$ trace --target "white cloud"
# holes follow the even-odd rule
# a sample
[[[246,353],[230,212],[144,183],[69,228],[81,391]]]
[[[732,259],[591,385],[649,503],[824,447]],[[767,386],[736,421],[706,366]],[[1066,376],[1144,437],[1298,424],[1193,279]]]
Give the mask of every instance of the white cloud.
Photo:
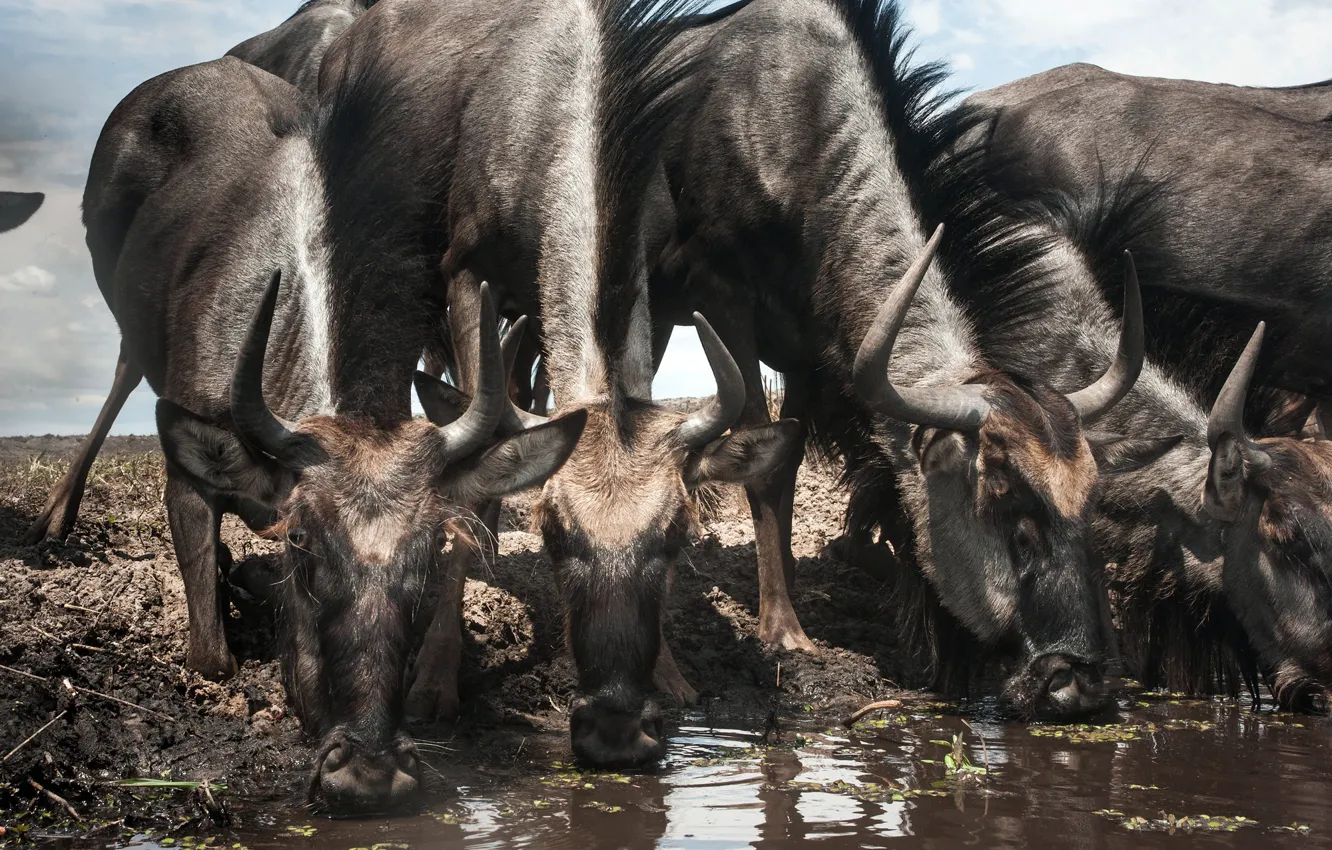
[[[0,275],[0,291],[50,296],[55,294],[56,277],[51,272],[34,265],[27,265],[7,275]]]
[[[1091,62],[1121,73],[1202,80],[1256,86],[1289,85],[1332,78],[1332,60],[1326,49],[1326,33],[1332,30],[1332,4],[1322,0],[1201,0],[1187,3],[1167,0],[1123,0],[1071,3],[1066,0],[966,0],[948,5],[946,19],[936,41],[956,48],[962,44],[975,44],[978,33],[985,42],[984,56],[975,48],[976,72],[965,76],[984,88],[1072,61]],[[935,40],[923,27],[920,32],[927,42]]]
[[[105,116],[135,85],[170,68],[214,58],[236,43],[278,23],[299,5],[299,0],[231,0],[225,4],[189,0],[0,0],[0,79],[23,81],[0,91],[0,189],[47,191],[47,204],[23,229],[0,236],[0,268],[12,271],[0,277],[0,365],[0,434],[86,432],[110,384],[120,340],[93,278],[78,212],[88,161]],[[956,73],[952,85],[986,88],[1073,61],[1090,61],[1120,72],[1183,77],[1252,85],[1284,85],[1332,78],[1332,54],[1325,45],[1332,28],[1332,1],[1315,0],[903,0],[920,44],[920,60],[951,56]],[[712,375],[691,328],[678,328],[654,387],[656,397],[708,394],[714,390]],[[153,395],[145,386],[135,393],[117,421],[116,433],[144,433],[153,430]],[[19,292],[60,297],[18,297]]]
[[[917,0],[908,5],[907,10],[909,18],[916,32],[923,36],[929,36],[938,33],[943,25],[942,0]]]

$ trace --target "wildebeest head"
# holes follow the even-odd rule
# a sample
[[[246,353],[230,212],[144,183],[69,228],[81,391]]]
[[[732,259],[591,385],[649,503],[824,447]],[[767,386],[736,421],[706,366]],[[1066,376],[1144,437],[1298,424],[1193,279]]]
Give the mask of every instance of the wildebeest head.
[[[1219,394],[1208,421],[1208,439],[1211,455],[1203,496],[1204,510],[1225,524],[1222,582],[1228,602],[1241,623],[1280,702],[1287,707],[1307,709],[1326,702],[1328,685],[1332,682],[1332,440],[1307,441],[1286,437],[1251,440],[1244,434],[1243,411],[1248,386],[1256,366],[1265,328],[1261,322]]]
[[[27,221],[41,206],[44,200],[44,193],[27,193],[4,191],[0,193],[0,233],[15,229]]]
[[[799,437],[798,423],[787,420],[725,434],[742,411],[745,399],[744,380],[733,358],[703,317],[695,313],[695,324],[718,385],[717,395],[703,409],[688,415],[645,401],[618,396],[587,404],[587,426],[568,463],[546,483],[533,515],[556,567],[566,607],[568,640],[578,667],[580,695],[571,712],[571,746],[579,759],[605,767],[645,764],[663,756],[666,743],[659,709],[648,697],[659,649],[661,607],[678,551],[694,527],[698,489],[709,482],[743,483],[766,476],[782,461]]]
[[[1016,709],[1027,714],[1075,715],[1099,710],[1110,698],[1102,679],[1109,637],[1105,592],[1093,566],[1087,533],[1099,468],[1134,469],[1170,446],[1138,446],[1122,439],[1084,431],[1129,391],[1142,367],[1143,345],[1140,298],[1131,265],[1127,274],[1125,316],[1118,355],[1107,372],[1090,386],[1068,395],[999,371],[985,371],[959,386],[897,388],[887,375],[894,343],[943,233],[940,228],[888,299],[859,350],[855,368],[856,392],[875,411],[914,426],[913,441],[919,476],[902,492],[914,524],[916,558],[945,608],[983,643],[1015,654],[1020,661],[1005,690]]]
[[[481,379],[477,395],[454,420],[440,426],[422,419],[383,424],[339,415],[316,415],[288,423],[271,411],[263,397],[264,362],[278,293],[279,274],[273,275],[238,357],[231,397],[234,432],[203,421],[167,401],[159,402],[159,427],[169,459],[204,489],[224,501],[251,524],[285,540],[279,601],[283,667],[288,693],[307,733],[322,738],[311,783],[311,797],[339,813],[376,812],[413,801],[421,788],[420,766],[413,742],[402,731],[405,670],[412,628],[427,576],[440,560],[447,533],[462,526],[456,504],[481,501],[541,482],[568,457],[583,427],[583,415],[571,415],[489,446],[507,403],[493,307],[483,291]]]

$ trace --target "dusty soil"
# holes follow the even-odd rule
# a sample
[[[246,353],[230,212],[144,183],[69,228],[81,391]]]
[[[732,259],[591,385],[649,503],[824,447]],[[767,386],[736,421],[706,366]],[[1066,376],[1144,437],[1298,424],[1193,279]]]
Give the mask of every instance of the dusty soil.
[[[0,824],[72,823],[71,808],[84,818],[78,830],[163,830],[204,812],[182,793],[149,794],[114,783],[134,776],[223,782],[231,799],[289,798],[298,806],[310,751],[296,720],[288,714],[273,647],[272,612],[242,591],[235,592],[229,636],[243,669],[231,682],[211,683],[184,669],[186,606],[161,499],[164,468],[151,438],[112,439],[94,469],[75,532],[64,545],[21,546],[18,542],[78,442],[67,438],[13,438],[0,440],[0,733]],[[895,635],[883,608],[886,592],[873,577],[820,553],[839,531],[846,500],[826,471],[806,464],[796,500],[797,612],[822,651],[819,657],[765,651],[756,639],[758,598],[751,520],[741,491],[722,491],[699,539],[682,557],[666,619],[666,632],[684,674],[703,695],[701,708],[713,722],[759,731],[784,718],[835,715],[892,692],[903,671],[896,668]],[[567,756],[566,709],[574,690],[573,669],[560,640],[560,611],[548,561],[526,523],[530,494],[510,499],[503,518],[498,562],[475,569],[466,589],[466,651],[461,677],[463,708],[460,721],[411,730],[424,745],[435,790],[445,791],[478,775],[530,770]],[[273,547],[228,517],[222,534],[234,557],[233,586],[254,587],[274,570]]]

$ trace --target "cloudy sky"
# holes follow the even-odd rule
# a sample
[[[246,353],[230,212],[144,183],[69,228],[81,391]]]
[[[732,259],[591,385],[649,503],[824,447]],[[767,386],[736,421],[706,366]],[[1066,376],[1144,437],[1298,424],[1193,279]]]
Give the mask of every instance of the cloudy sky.
[[[0,435],[87,432],[110,385],[119,333],[93,281],[79,217],[79,202],[96,136],[113,106],[141,81],[172,68],[221,56],[235,43],[280,23],[299,3],[293,0],[0,0],[0,80],[0,189],[47,192],[47,204],[25,228],[0,236]],[[1327,51],[1327,34],[1332,31],[1332,2],[1319,0],[905,0],[920,40],[919,56],[951,60],[955,85],[976,91],[1072,61],[1090,61],[1121,72],[1255,85],[1288,85],[1332,78],[1332,54]],[[657,381],[656,394],[663,397],[708,393],[711,379],[694,335],[680,328]],[[132,398],[116,425],[116,433],[150,433],[153,429],[153,397],[145,385]]]

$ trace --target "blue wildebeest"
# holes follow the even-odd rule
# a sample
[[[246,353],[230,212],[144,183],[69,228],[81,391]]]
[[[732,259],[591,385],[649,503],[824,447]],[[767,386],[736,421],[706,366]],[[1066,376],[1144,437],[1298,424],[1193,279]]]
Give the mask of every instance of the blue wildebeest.
[[[708,480],[743,481],[766,472],[793,439],[790,422],[723,435],[743,404],[744,388],[734,362],[701,318],[696,319],[718,384],[718,397],[696,414],[685,416],[651,403],[652,358],[644,255],[639,230],[641,199],[656,162],[655,145],[672,111],[666,92],[681,72],[663,49],[684,3],[649,0],[560,0],[535,6],[526,2],[400,0],[372,7],[327,55],[320,91],[344,152],[336,164],[361,189],[360,226],[347,234],[377,259],[367,271],[387,280],[435,272],[411,267],[419,253],[440,252],[461,384],[474,387],[475,362],[470,358],[476,279],[491,282],[503,313],[538,316],[551,387],[561,409],[586,409],[589,423],[572,458],[546,485],[533,510],[561,587],[581,696],[570,716],[571,741],[577,757],[600,765],[637,764],[658,758],[666,745],[659,709],[648,698],[657,664],[678,696],[689,696],[660,639],[660,613],[675,554],[694,517],[694,489]],[[415,672],[408,711],[422,716],[456,712],[462,566],[452,569]],[[503,427],[514,431],[526,424],[515,409]],[[495,505],[482,513],[493,523]]]
[[[374,0],[310,0],[282,24],[233,48],[229,54],[282,78],[299,88],[308,98],[314,96],[324,51]],[[25,535],[25,541],[33,544],[48,536],[63,540],[74,527],[88,472],[121,408],[142,380],[142,374],[120,353],[110,393],[92,429],[70,467],[50,494],[44,507]],[[175,160],[189,157],[189,151],[181,145],[173,149],[159,148],[152,157],[139,160],[143,168],[131,174],[123,171],[121,177],[134,183],[134,188],[121,193],[116,202],[121,205],[114,213],[112,225],[88,235],[101,241],[93,250],[94,263],[102,267],[94,272],[106,278],[114,265],[138,204],[170,175]]]
[[[316,95],[323,56],[333,42],[355,23],[358,16],[372,6],[377,0],[308,0],[289,18],[277,27],[248,39],[232,48],[226,55],[234,56],[284,79],[312,98]]]
[[[218,531],[223,511],[237,513],[250,527],[285,540],[282,584],[278,591],[281,659],[287,691],[307,733],[321,739],[311,784],[312,796],[337,812],[376,811],[414,798],[422,780],[414,745],[400,730],[413,610],[459,504],[540,482],[567,457],[582,428],[580,415],[521,433],[485,451],[506,406],[494,314],[483,292],[480,387],[471,405],[450,423],[411,419],[411,374],[426,334],[424,293],[406,286],[367,287],[354,271],[375,257],[359,255],[333,200],[344,183],[294,87],[235,58],[226,58],[160,75],[137,88],[113,111],[94,151],[83,212],[99,287],[120,325],[127,362],[143,373],[158,396],[157,424],[167,462],[166,505],[189,608],[188,667],[221,678],[237,669],[221,624],[228,604],[219,576],[231,563]],[[138,198],[142,174],[157,174],[156,189]],[[424,396],[450,398],[442,384],[421,384]],[[105,245],[118,246],[111,264],[100,252]]]
[[[0,195],[0,233],[15,229],[27,221],[40,207],[44,200],[44,194],[3,191]]]
[[[937,66],[912,67],[897,6],[872,0],[753,0],[721,21],[706,22],[683,37],[699,55],[698,67],[682,85],[687,120],[679,121],[663,155],[677,221],[654,281],[658,322],[679,320],[671,305],[705,308],[743,367],[749,394],[742,423],[767,421],[757,377],[760,359],[786,375],[805,403],[792,411],[810,423],[815,438],[843,458],[852,495],[848,525],[855,531],[880,527],[903,554],[912,548],[916,569],[903,570],[905,596],[894,614],[905,620],[925,617],[935,629],[923,639],[936,652],[935,683],[960,686],[971,661],[1002,658],[1015,663],[1004,692],[1020,712],[1071,715],[1096,710],[1107,701],[1102,668],[1107,659],[1108,607],[1086,540],[1099,465],[1139,462],[1121,441],[1097,441],[1084,431],[1130,389],[1141,362],[1141,316],[1135,300],[1127,302],[1120,353],[1104,375],[1065,396],[1045,383],[995,369],[979,348],[974,321],[951,290],[1037,274],[1042,246],[1005,222],[1007,204],[980,179],[975,158],[947,153],[975,124],[969,110],[950,110],[933,91],[944,77]],[[787,512],[773,527],[787,534],[796,458],[752,500],[755,515]],[[789,537],[772,534],[761,588],[781,590]],[[785,643],[795,630],[793,614],[767,636]]]
[[[1255,695],[1264,679],[1284,706],[1307,709],[1324,696],[1332,670],[1332,442],[1246,436],[1242,413],[1263,333],[1261,324],[1231,371],[1209,414],[1192,388],[1174,379],[1149,359],[1132,391],[1098,422],[1098,427],[1127,435],[1143,453],[1164,453],[1152,466],[1106,476],[1100,485],[1093,528],[1094,548],[1110,563],[1123,643],[1135,674],[1146,685],[1196,693],[1235,692],[1246,683]],[[1010,370],[1047,375],[1055,387],[1075,387],[1102,369],[1116,347],[1115,321],[1101,294],[1118,275],[1118,250],[1161,211],[1153,188],[1113,180],[1087,198],[1065,198],[1036,209],[1035,225],[1046,233],[1053,248],[1044,256],[1050,272],[1041,278],[969,293],[986,317],[984,341],[998,364]]]
[[[971,96],[968,104],[998,113],[988,134],[994,158],[1006,164],[994,170],[997,187],[1022,200],[1052,191],[1094,197],[1101,175],[1117,181],[1134,172],[1165,185],[1159,224],[1139,234],[1131,246],[1142,267],[1149,322],[1148,349],[1179,379],[1200,384],[1212,398],[1227,375],[1213,351],[1241,349],[1257,319],[1267,319],[1269,340],[1257,374],[1259,384],[1326,398],[1332,390],[1332,209],[1332,82],[1277,90],[1121,75],[1087,64],[1055,69]]]

